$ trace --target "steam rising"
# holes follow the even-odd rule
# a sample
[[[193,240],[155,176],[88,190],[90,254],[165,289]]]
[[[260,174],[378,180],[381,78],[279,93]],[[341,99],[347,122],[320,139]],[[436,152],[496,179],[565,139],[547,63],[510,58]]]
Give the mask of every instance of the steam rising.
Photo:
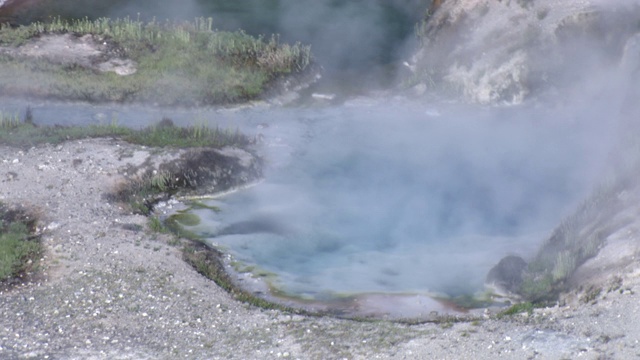
[[[274,281],[287,291],[316,298],[332,293],[433,291],[455,295],[479,290],[489,269],[505,255],[514,254],[529,258],[549,233],[598,183],[609,177],[611,150],[624,133],[630,139],[637,130],[638,34],[627,43],[629,26],[624,36],[603,46],[598,40],[583,36],[557,58],[543,52],[526,60],[535,62],[531,68],[534,84],[539,87],[536,100],[514,107],[478,107],[440,101],[373,99],[332,107],[237,112],[237,123],[270,124],[264,130],[266,155],[270,164],[264,184],[212,202],[224,211],[220,213],[197,212],[206,220],[197,230],[210,236],[210,241],[224,246],[239,259],[279,275]],[[282,33],[284,40],[309,42],[320,63],[329,69],[371,69],[372,64],[385,64],[403,57],[404,43],[391,45],[384,39],[390,29],[377,26],[390,11],[383,1],[357,1],[345,2],[313,1],[269,2],[254,0],[252,6],[236,12],[240,18],[249,9],[278,19],[247,31]],[[113,10],[113,17],[141,13],[146,16],[190,18],[207,14],[215,6],[202,1],[175,2],[162,0],[154,14],[147,3],[129,2]],[[396,6],[399,18],[411,19],[410,11],[418,5]],[[220,27],[232,29],[246,23],[218,17]],[[233,12],[233,2],[220,2],[219,9]],[[563,47],[573,44],[571,38],[563,40]]]
[[[540,55],[538,64],[530,65],[534,75],[555,75],[529,104],[512,107],[477,107],[437,102],[428,105],[402,101],[354,102],[338,108],[292,110],[294,121],[277,120],[266,132],[267,139],[304,130],[303,138],[284,138],[284,143],[294,145],[289,160],[272,168],[264,184],[214,203],[223,209],[222,214],[200,214],[209,218],[205,232],[213,235],[210,241],[227,247],[237,258],[278,275],[275,282],[287,292],[317,298],[333,293],[432,291],[454,295],[479,290],[489,269],[505,255],[516,254],[528,259],[551,231],[595,186],[609,176],[612,145],[616,143],[622,114],[637,114],[637,107],[624,100],[637,72],[637,47],[632,40],[624,51],[625,35],[606,46],[581,34],[576,43],[551,61]],[[282,159],[279,148],[270,148],[270,158]],[[562,46],[572,45],[571,38],[565,38]]]
[[[603,148],[594,144],[596,139],[605,139],[608,129],[597,119],[582,118],[580,122],[561,117],[552,111],[534,108],[488,109],[442,106],[435,117],[433,108],[400,101],[392,104],[364,104],[304,113],[305,124],[289,124],[307,127],[307,142],[296,149],[288,166],[272,169],[264,184],[214,203],[222,208],[222,214],[200,214],[210,219],[206,232],[224,234],[210,240],[228,247],[240,259],[279,275],[278,281],[283,288],[294,293],[317,296],[326,292],[430,291],[457,294],[480,289],[486,273],[501,257],[510,254],[531,255],[553,226],[587,194],[604,165]],[[241,224],[228,232],[229,224]],[[236,231],[244,225],[251,231]],[[277,132],[287,125],[279,123]]]

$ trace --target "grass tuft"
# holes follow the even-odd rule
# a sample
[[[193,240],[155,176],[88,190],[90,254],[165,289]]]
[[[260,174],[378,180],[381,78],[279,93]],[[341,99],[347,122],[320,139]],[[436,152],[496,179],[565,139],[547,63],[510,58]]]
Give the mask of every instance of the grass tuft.
[[[14,129],[20,126],[22,122],[21,121],[19,115],[15,114],[8,114],[1,112],[0,113],[0,129],[1,131],[10,130]]]
[[[218,128],[210,128],[204,125],[199,125],[188,127],[176,127],[170,119],[165,118],[157,124],[141,131],[130,131],[123,139],[129,142],[152,147],[208,147],[221,148],[227,146],[234,146],[245,147],[250,143],[250,139],[238,131],[226,130]]]
[[[31,236],[35,229],[35,219],[27,214],[24,209],[11,209],[0,203],[0,281],[6,281],[21,276],[35,268],[42,251],[42,247],[39,238]]]
[[[169,231],[162,221],[156,216],[150,216],[149,215],[147,224],[149,228],[152,232],[161,233],[168,233]]]
[[[503,318],[507,316],[511,316],[526,313],[529,315],[531,315],[536,306],[536,305],[530,302],[523,302],[525,303],[520,303],[513,305],[507,309],[497,314],[497,318]]]

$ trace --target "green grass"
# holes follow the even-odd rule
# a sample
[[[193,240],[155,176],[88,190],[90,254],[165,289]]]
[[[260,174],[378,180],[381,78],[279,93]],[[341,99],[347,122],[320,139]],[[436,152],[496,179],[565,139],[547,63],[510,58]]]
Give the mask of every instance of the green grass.
[[[57,144],[65,141],[85,138],[106,137],[112,136],[123,137],[130,135],[133,131],[127,128],[113,124],[96,126],[80,127],[46,126],[35,126],[29,116],[25,117],[25,120],[20,121],[18,115],[12,114],[4,114],[0,113],[0,144],[18,147],[29,147],[46,143],[53,144]]]
[[[530,302],[523,302],[525,303],[520,303],[513,305],[507,309],[497,314],[497,318],[503,318],[507,316],[511,316],[524,313],[531,315],[536,307],[536,305]]]
[[[113,123],[102,125],[93,125],[84,127],[76,126],[69,127],[61,126],[35,126],[28,108],[24,120],[20,120],[20,116],[16,114],[6,114],[0,113],[0,144],[19,147],[29,147],[45,143],[56,144],[71,140],[88,138],[115,137],[131,143],[153,147],[174,147],[178,148],[193,147],[210,147],[219,148],[227,146],[247,147],[250,143],[250,139],[237,131],[233,131],[217,128],[210,128],[203,125],[187,127],[176,127],[171,120],[166,118],[162,120],[157,124],[140,130],[135,130]]]
[[[169,230],[160,219],[156,216],[149,216],[147,225],[152,232],[161,233],[167,233],[170,231]]]
[[[211,147],[220,148],[226,146],[234,146],[245,147],[250,143],[250,139],[238,131],[234,131],[217,128],[210,128],[204,125],[199,125],[188,127],[176,127],[171,120],[165,118],[156,125],[140,131],[129,131],[124,138],[127,142],[153,147],[165,147],[169,146],[182,148],[187,147]]]
[[[249,138],[238,131],[230,131],[217,128],[210,128],[203,125],[187,127],[176,127],[170,119],[165,118],[155,125],[139,130],[135,130],[113,123],[105,125],[94,125],[85,127],[41,126],[34,125],[30,110],[27,109],[25,117],[21,122],[19,115],[0,113],[0,144],[18,147],[27,148],[45,143],[56,144],[71,140],[108,137],[118,138],[131,143],[153,147],[168,147],[181,148],[198,147],[221,148],[227,146],[245,148],[249,146],[251,142]],[[113,200],[125,202],[129,204],[134,213],[149,214],[154,200],[181,187],[189,186],[188,174],[178,174],[159,172],[133,181],[112,195]]]
[[[33,38],[48,34],[73,34],[79,37],[86,34],[92,34],[96,42],[107,42],[113,51],[137,62],[137,73],[127,76],[120,76],[113,73],[103,73],[81,66],[58,64],[43,59],[27,59],[5,55],[0,55],[0,93],[21,94],[98,102],[110,101],[123,102],[150,102],[165,105],[181,104],[185,105],[226,104],[254,99],[264,93],[275,80],[283,76],[304,72],[312,62],[310,46],[282,44],[277,36],[254,38],[241,31],[227,32],[213,30],[211,19],[198,18],[192,23],[151,22],[147,23],[127,18],[114,20],[105,18],[95,20],[83,19],[68,21],[56,18],[48,23],[36,23],[15,28],[4,25],[0,27],[0,45],[14,47],[26,44]]]
[[[42,249],[39,239],[30,237],[35,225],[35,219],[31,218],[22,210],[9,209],[0,202],[0,281],[5,281],[19,276],[35,267],[42,251]]]
[[[180,211],[173,215],[172,214],[173,219],[179,224],[185,226],[194,226],[199,225],[201,221],[199,216],[188,212]]]

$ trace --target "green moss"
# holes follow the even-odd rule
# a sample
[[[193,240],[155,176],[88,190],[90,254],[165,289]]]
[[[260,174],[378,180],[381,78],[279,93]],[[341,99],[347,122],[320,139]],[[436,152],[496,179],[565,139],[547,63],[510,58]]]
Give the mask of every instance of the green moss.
[[[6,114],[0,113],[0,143],[7,145],[27,148],[44,143],[55,144],[75,139],[102,137],[118,137],[130,142],[142,145],[160,147],[210,147],[217,148],[226,146],[247,147],[250,142],[248,138],[236,131],[234,132],[208,128],[203,126],[182,128],[174,126],[172,120],[164,119],[157,125],[140,130],[134,130],[112,123],[108,125],[99,125],[86,127],[34,126],[30,109],[28,107],[23,122],[17,114]],[[174,191],[185,184],[178,184],[180,179],[185,180],[183,174],[159,173],[131,182],[121,189],[110,195],[113,200],[129,204],[134,213],[149,215],[153,204],[154,200]],[[207,207],[215,210],[215,207]]]
[[[451,322],[445,321],[447,322],[442,322],[440,325],[442,329],[449,329],[453,327],[455,323]]]
[[[195,241],[200,241],[201,239],[199,235],[195,233],[184,228],[183,224],[178,220],[180,214],[176,214],[171,216],[165,220],[165,226],[172,232],[176,235],[183,238],[188,239]]]
[[[177,213],[170,216],[170,220],[171,219],[184,226],[195,226],[199,224],[200,224],[200,217],[194,214],[185,212],[181,212],[183,213]]]
[[[196,269],[199,273],[213,281],[228,292],[238,300],[261,308],[270,309],[276,309],[293,313],[303,313],[313,315],[304,311],[281,305],[260,298],[235,286],[229,276],[224,269],[221,259],[222,254],[200,242],[191,242],[183,248],[183,258]]]
[[[211,210],[215,212],[220,212],[221,210],[219,207],[206,204],[204,202],[198,201],[191,201],[189,202],[190,208],[191,210],[195,210],[204,209]]]
[[[449,299],[445,300],[465,309],[469,309],[480,308],[489,306],[493,303],[487,299],[479,296],[466,294],[468,295],[462,295]]]

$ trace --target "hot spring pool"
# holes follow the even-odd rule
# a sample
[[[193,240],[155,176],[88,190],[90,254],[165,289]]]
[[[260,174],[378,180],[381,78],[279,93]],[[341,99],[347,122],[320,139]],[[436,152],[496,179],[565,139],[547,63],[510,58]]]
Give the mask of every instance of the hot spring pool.
[[[272,288],[293,298],[320,301],[367,294],[389,294],[455,296],[481,292],[486,274],[503,256],[514,254],[529,258],[549,233],[589,190],[602,164],[602,149],[593,143],[594,135],[604,131],[586,121],[577,122],[544,109],[464,109],[448,107],[437,108],[405,103],[383,104],[378,102],[301,111],[281,122],[275,117],[265,129],[264,149],[268,164],[266,179],[256,186],[206,201],[220,210],[192,210],[201,220],[201,224],[188,228],[232,256],[235,269],[265,280]]]

